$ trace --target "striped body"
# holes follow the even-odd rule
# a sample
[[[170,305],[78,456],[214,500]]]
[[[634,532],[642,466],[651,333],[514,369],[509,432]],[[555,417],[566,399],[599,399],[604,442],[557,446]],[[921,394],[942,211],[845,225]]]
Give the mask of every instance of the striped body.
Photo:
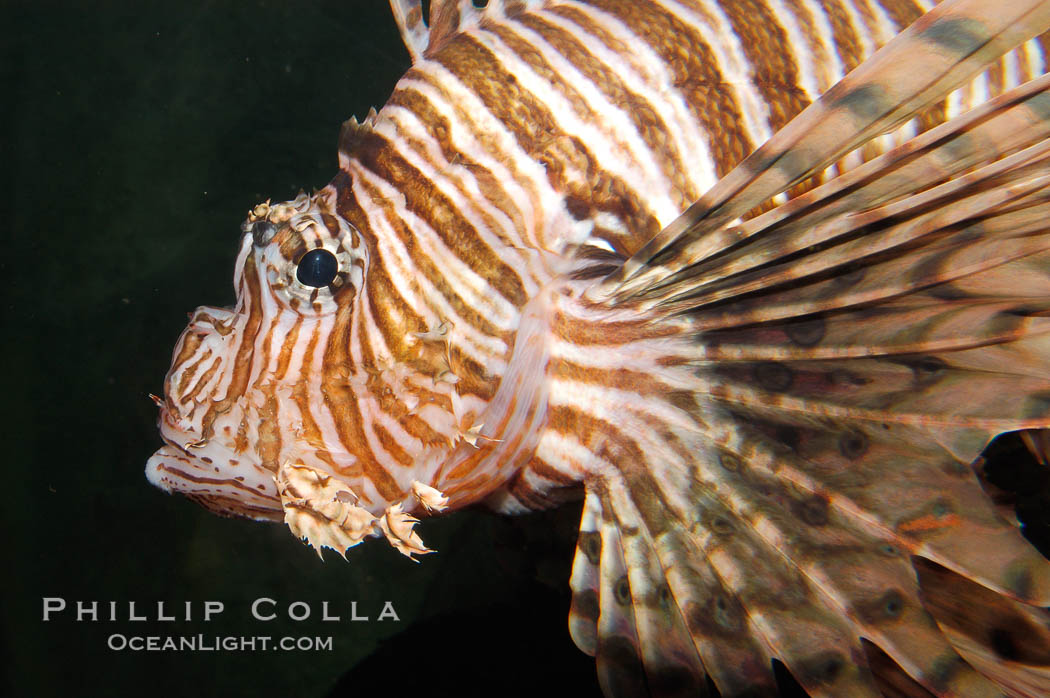
[[[532,3],[527,11],[503,16],[492,10],[422,60],[398,84],[388,104],[364,126],[347,127],[340,150],[340,173],[320,197],[355,229],[368,249],[366,279],[358,293],[343,292],[342,313],[306,317],[272,299],[247,258],[252,253],[247,235],[237,266],[240,302],[258,309],[239,320],[256,342],[204,358],[181,342],[172,376],[210,374],[174,391],[195,404],[232,397],[240,403],[263,402],[262,412],[239,407],[206,425],[223,407],[198,407],[191,441],[231,433],[232,442],[214,459],[221,471],[223,459],[237,461],[257,492],[245,495],[245,484],[200,481],[182,466],[169,465],[168,484],[179,481],[178,469],[200,497],[223,497],[222,509],[265,516],[259,509],[281,510],[267,475],[284,461],[299,460],[335,472],[379,509],[402,498],[413,478],[451,492],[455,503],[470,503],[514,478],[512,499],[499,497],[508,510],[544,505],[548,489],[580,482],[603,435],[625,401],[695,387],[659,377],[665,343],[646,341],[645,319],[577,307],[580,285],[565,281],[629,256],[763,141],[926,8],[920,3]],[[543,432],[507,457],[511,430],[483,418],[509,365],[527,304],[543,303],[541,325],[558,325],[547,378],[554,406]],[[952,95],[928,120],[940,120],[1044,70],[1043,52],[1037,41],[1003,58],[1001,66]],[[449,456],[461,434],[482,423],[480,447]],[[603,325],[637,324],[621,336]],[[346,381],[350,389],[322,391],[324,385]],[[216,369],[214,355],[239,356]]]
[[[343,126],[336,179],[314,196],[255,208],[246,223],[235,274],[238,300],[232,311],[201,307],[178,343],[161,407],[161,429],[167,443],[146,467],[151,481],[224,513],[287,521],[297,535],[340,550],[381,532],[404,553],[428,552],[411,530],[413,513],[484,502],[506,513],[542,508],[588,492],[574,574],[573,639],[598,658],[608,692],[616,683],[600,638],[613,636],[637,647],[647,671],[674,656],[700,674],[698,658],[681,659],[672,639],[687,631],[720,689],[730,694],[763,673],[753,658],[771,656],[769,647],[696,638],[718,611],[702,604],[704,584],[731,589],[778,652],[791,652],[782,613],[795,581],[756,590],[753,578],[796,580],[779,562],[750,556],[741,539],[789,550],[809,579],[828,574],[779,517],[786,512],[831,528],[842,545],[901,546],[904,537],[927,526],[928,512],[887,513],[895,524],[864,527],[866,501],[828,471],[793,464],[784,448],[814,463],[830,452],[836,463],[877,459],[890,472],[909,472],[898,443],[938,459],[941,447],[966,464],[997,430],[1048,425],[1046,413],[975,407],[958,432],[922,415],[936,406],[905,404],[920,377],[944,364],[922,357],[882,365],[870,340],[857,338],[856,369],[804,363],[849,359],[848,343],[872,322],[868,315],[830,325],[808,295],[794,306],[748,301],[767,286],[823,272],[823,262],[773,267],[780,256],[819,248],[820,243],[764,248],[734,259],[730,243],[705,282],[702,250],[723,238],[694,238],[684,248],[689,265],[653,252],[633,282],[626,272],[680,214],[847,73],[928,9],[926,0],[593,0],[582,2],[505,1],[477,11],[469,3],[435,2],[428,31],[412,1],[391,3],[415,62],[379,113]],[[910,138],[1044,72],[1044,39],[1033,39],[903,125],[740,214],[767,211],[849,171]],[[608,273],[626,288],[675,269],[693,270],[695,287],[716,289],[700,310],[666,312],[688,296],[623,296],[613,302],[596,290]],[[952,543],[912,542],[909,548],[1018,599],[1027,595],[1016,584],[951,561]],[[929,349],[928,308],[915,295],[883,312],[904,313],[915,333],[886,343]],[[682,611],[658,634],[645,615],[670,592]],[[743,279],[765,252],[771,269],[718,295],[717,284],[731,272]],[[1047,331],[1042,316],[999,327],[1000,338]],[[822,299],[849,293],[854,277],[834,274]],[[1038,394],[1047,379],[1041,374],[1016,379],[1018,394]],[[636,602],[631,618],[605,606],[625,593]],[[789,629],[817,633],[840,622],[831,616]],[[1020,554],[1021,539],[1002,543],[1001,556]],[[666,563],[685,555],[709,566],[684,567]],[[987,317],[976,311],[957,320],[981,325]],[[319,266],[308,274],[299,267],[309,253]],[[877,394],[853,395],[854,387],[876,384]],[[898,649],[903,639],[888,631],[880,638]]]

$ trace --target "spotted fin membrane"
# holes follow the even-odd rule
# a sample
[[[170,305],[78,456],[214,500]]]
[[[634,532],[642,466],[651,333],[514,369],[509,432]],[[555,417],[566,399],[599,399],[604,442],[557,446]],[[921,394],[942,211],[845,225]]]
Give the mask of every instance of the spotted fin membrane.
[[[749,216],[751,211],[924,108],[1010,48],[1050,27],[1050,4],[1038,2],[944,2],[826,93],[605,280],[593,296],[614,305],[686,320],[696,340],[693,371],[704,387],[677,403],[694,421],[667,438],[666,469],[608,469],[590,478],[573,572],[570,629],[580,649],[595,655],[606,695],[701,695],[712,685],[724,696],[773,694],[777,661],[813,696],[930,696],[1050,695],[1050,564],[1000,515],[982,488],[972,464],[992,436],[1025,427],[1037,454],[1050,418],[1050,82],[1044,75],[786,203]],[[682,451],[694,454],[687,469],[673,464]],[[1025,647],[1004,660],[1003,643]]]

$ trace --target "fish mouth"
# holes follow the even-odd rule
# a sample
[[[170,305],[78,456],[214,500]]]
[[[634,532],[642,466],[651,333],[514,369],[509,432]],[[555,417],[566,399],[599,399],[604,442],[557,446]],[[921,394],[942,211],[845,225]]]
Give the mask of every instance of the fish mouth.
[[[153,485],[169,493],[178,493],[191,499],[212,512],[222,516],[246,518],[254,520],[283,521],[283,511],[272,473],[244,458],[231,457],[226,448],[210,443],[182,447],[165,436],[166,445],[157,450],[147,461],[145,469],[146,478]]]
[[[216,514],[260,520],[281,521],[283,513],[272,472],[260,466],[251,452],[241,452],[227,439],[213,437],[211,411],[222,397],[224,373],[229,367],[229,344],[234,338],[240,316],[230,309],[201,306],[190,315],[190,321],[177,342],[171,369],[165,379],[164,398],[154,398],[160,409],[158,426],[165,444],[147,460],[145,474],[150,483],[169,493],[179,493],[195,501]]]

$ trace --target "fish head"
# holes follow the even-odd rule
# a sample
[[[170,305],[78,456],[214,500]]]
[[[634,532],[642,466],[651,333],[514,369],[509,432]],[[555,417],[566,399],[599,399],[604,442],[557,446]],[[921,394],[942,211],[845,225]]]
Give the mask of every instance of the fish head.
[[[360,233],[335,211],[333,194],[325,190],[313,196],[301,195],[291,202],[258,205],[245,221],[234,276],[237,299],[231,309],[203,306],[195,311],[177,343],[165,381],[158,425],[165,444],[147,461],[146,476],[157,487],[186,495],[217,514],[280,521],[283,513],[274,475],[283,463],[315,460],[318,447],[317,425],[304,423],[307,402],[323,399],[323,368],[332,332],[345,331],[364,280],[368,254]]]

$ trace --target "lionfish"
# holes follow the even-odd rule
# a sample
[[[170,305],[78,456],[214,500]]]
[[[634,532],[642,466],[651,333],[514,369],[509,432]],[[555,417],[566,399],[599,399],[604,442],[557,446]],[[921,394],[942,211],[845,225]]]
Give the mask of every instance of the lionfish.
[[[984,492],[977,457],[994,436],[1022,429],[1037,443],[1050,423],[1050,81],[1045,73],[1050,4],[1039,0],[838,0],[498,0],[431,0],[427,21],[420,0],[391,0],[393,13],[413,62],[382,110],[343,125],[335,179],[315,194],[256,206],[242,226],[233,308],[198,307],[178,342],[159,406],[164,445],[147,464],[148,480],[220,513],[283,522],[315,548],[345,551],[368,537],[382,537],[409,557],[430,552],[414,528],[419,516],[481,503],[507,514],[542,509],[582,495],[584,506],[571,578],[570,633],[581,650],[594,656],[606,695],[774,694],[778,661],[811,695],[1050,695],[1050,566]]]

